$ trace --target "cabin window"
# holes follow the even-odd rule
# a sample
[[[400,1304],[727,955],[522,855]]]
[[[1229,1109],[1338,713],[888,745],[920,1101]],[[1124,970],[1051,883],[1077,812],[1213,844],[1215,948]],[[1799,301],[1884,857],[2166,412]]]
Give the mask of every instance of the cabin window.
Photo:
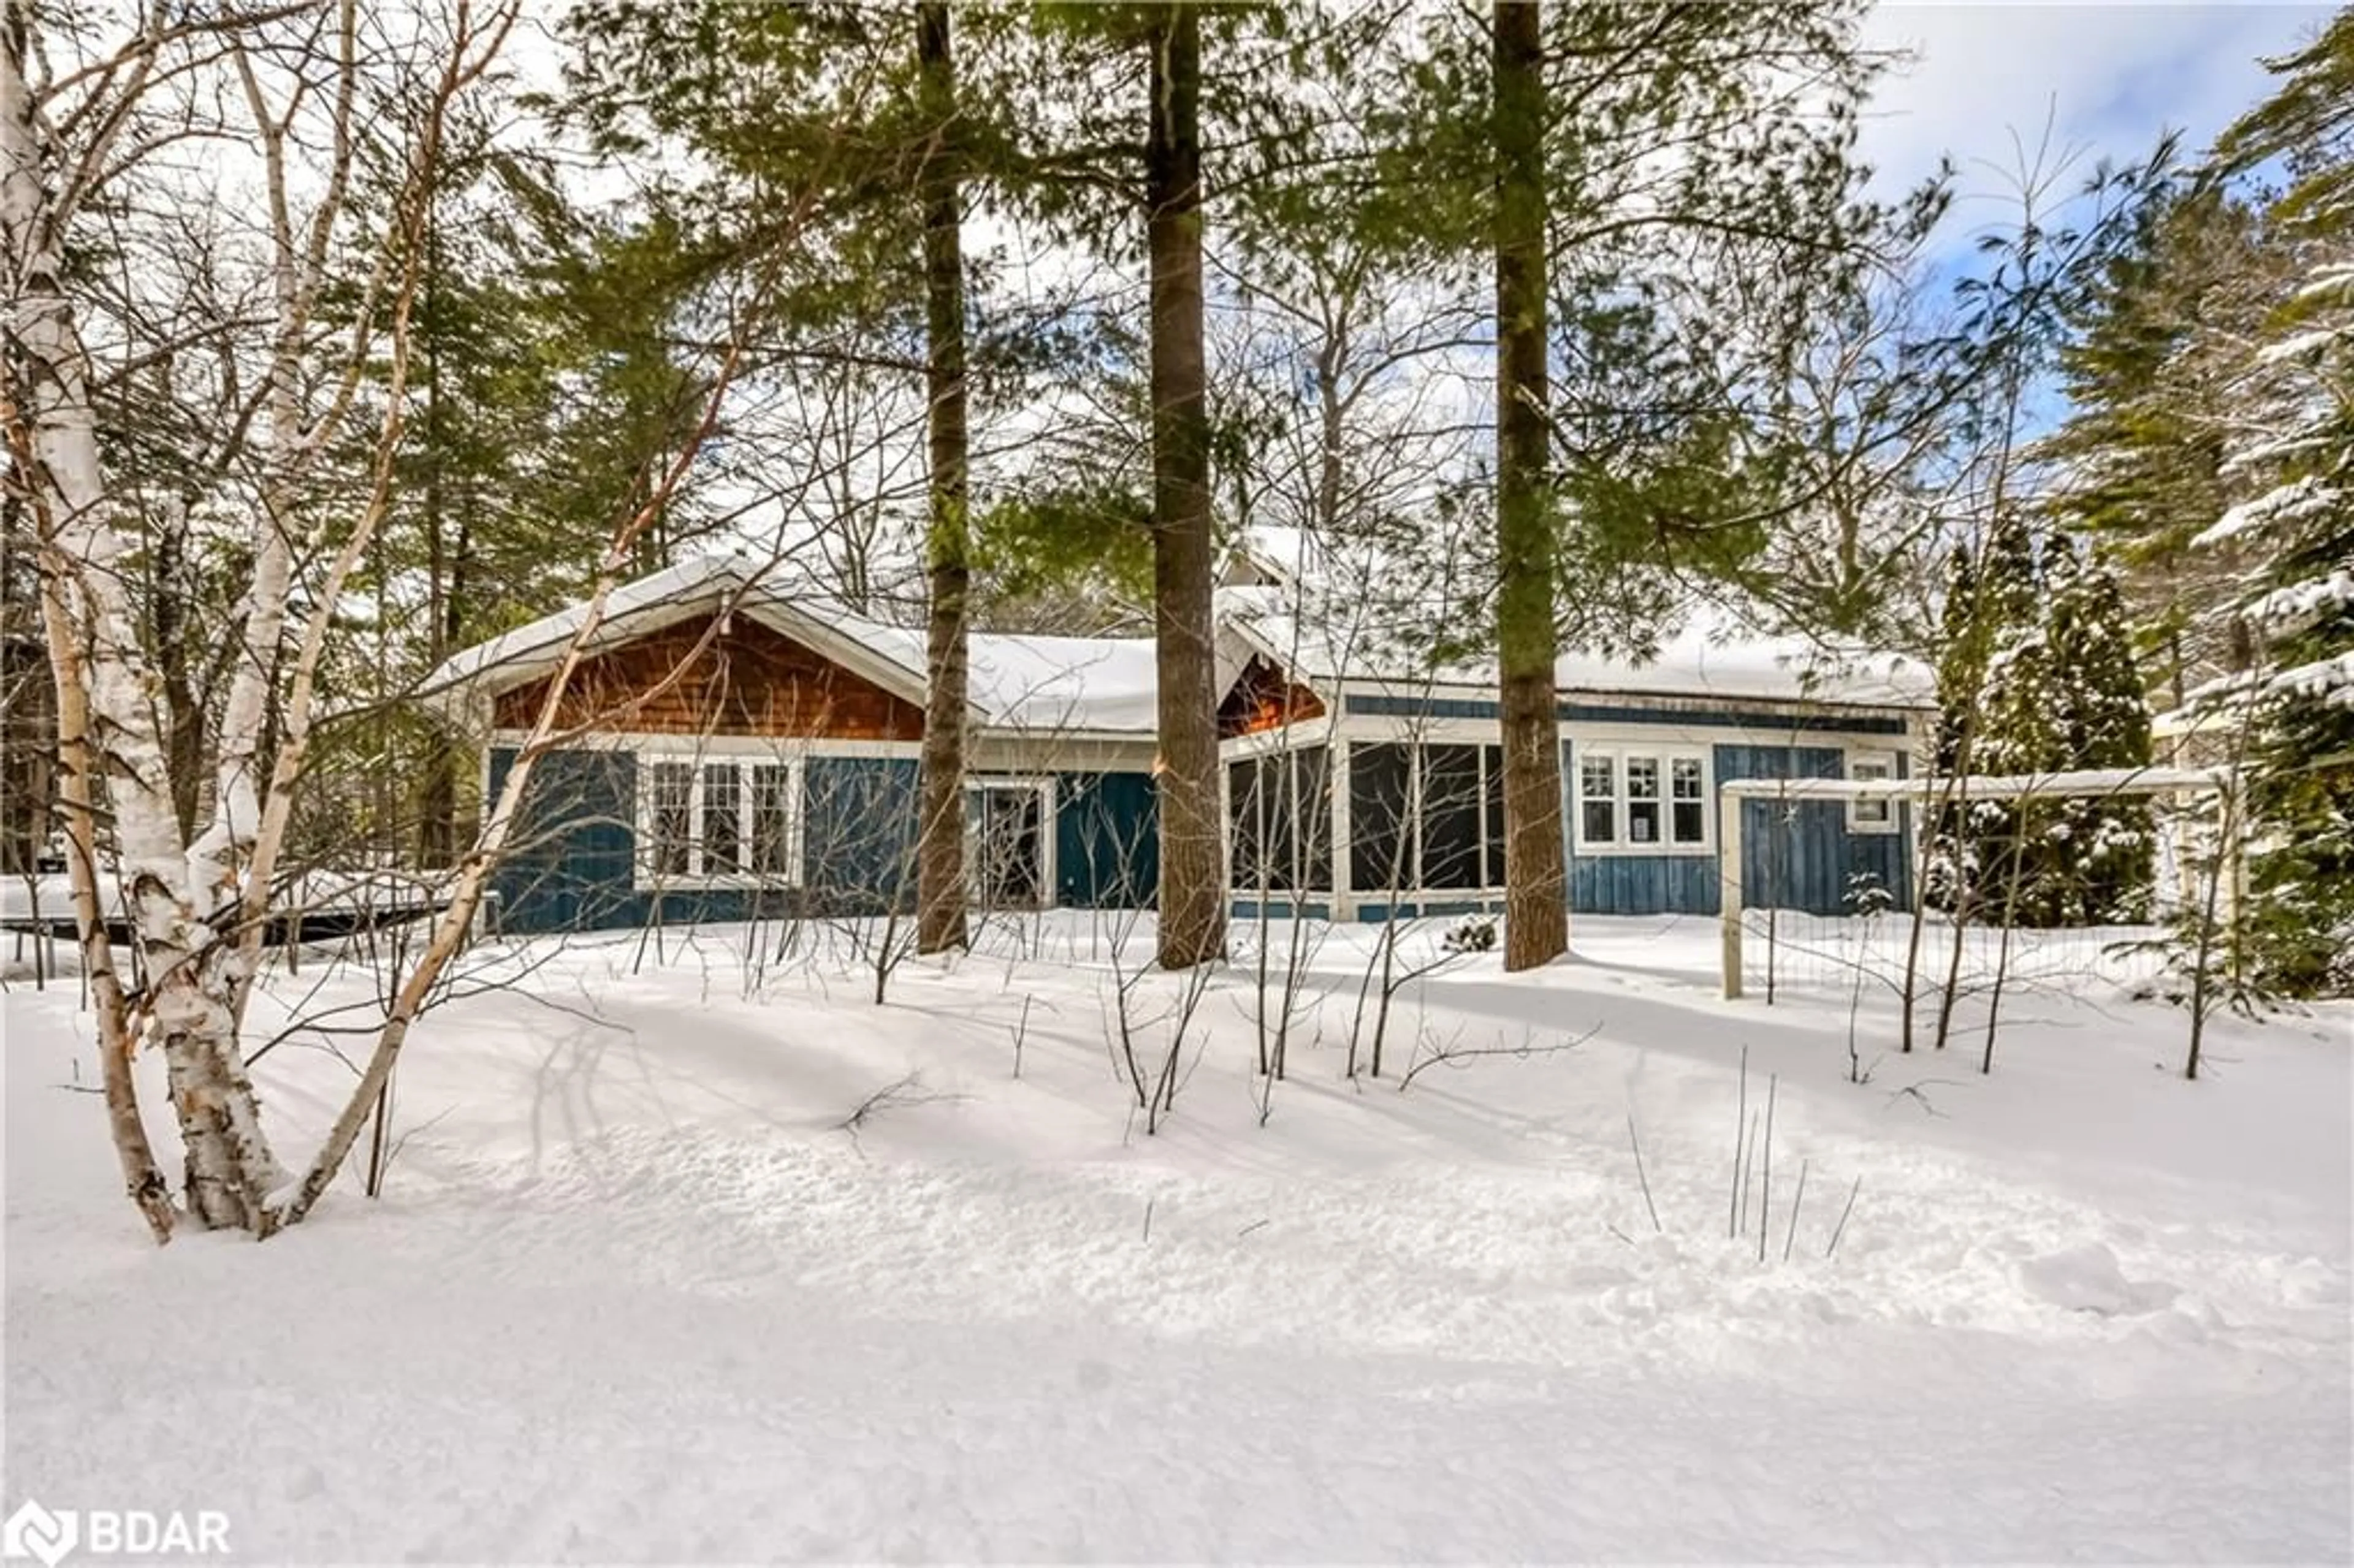
[[[966,859],[968,884],[973,902],[983,911],[1044,909],[1054,905],[1055,812],[1053,779],[1042,778],[969,777],[966,785]]]
[[[1502,754],[1500,747],[1467,744],[1374,743],[1352,746],[1349,755],[1350,866],[1352,889],[1362,893],[1431,890],[1473,891],[1500,887],[1504,876]]]
[[[1705,754],[1652,749],[1606,750],[1577,747],[1576,834],[1578,850],[1586,853],[1694,853],[1708,848],[1709,773]]]
[[[1617,758],[1612,754],[1580,751],[1578,757],[1580,839],[1586,845],[1606,846],[1617,841]]]
[[[1660,765],[1659,758],[1629,756],[1625,762],[1626,785],[1627,842],[1631,845],[1654,846],[1663,840]]]
[[[1850,832],[1894,832],[1898,825],[1894,799],[1884,796],[1853,800],[1848,801],[1848,825]],[[1852,781],[1888,781],[1897,777],[1893,753],[1861,753],[1849,756],[1847,774]]]
[[[1235,759],[1227,764],[1231,885],[1238,890],[1331,891],[1332,872],[1331,809],[1328,747],[1319,746]]]
[[[1678,844],[1701,844],[1706,842],[1706,792],[1703,768],[1698,757],[1671,758],[1671,838]]]
[[[795,762],[640,757],[638,767],[638,846],[635,880],[640,886],[791,885],[799,880],[801,768]]]

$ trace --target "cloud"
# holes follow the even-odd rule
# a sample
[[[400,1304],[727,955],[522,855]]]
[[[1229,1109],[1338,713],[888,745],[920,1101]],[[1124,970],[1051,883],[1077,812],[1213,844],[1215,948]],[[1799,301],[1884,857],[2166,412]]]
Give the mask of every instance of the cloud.
[[[2271,80],[2258,57],[2285,53],[2306,40],[2330,14],[2331,7],[2309,5],[1882,4],[1865,20],[1864,39],[1875,47],[1910,49],[1918,57],[1882,80],[1867,112],[1861,145],[1884,192],[1897,191],[1934,172],[1940,154],[1951,154],[1958,171],[1956,209],[1947,227],[1956,244],[1967,232],[2000,218],[2024,149],[2031,159],[2050,122],[2052,152],[2076,155],[2068,185],[2076,184],[2102,156],[2126,162],[2147,154],[2168,128],[2184,132],[2184,155],[2195,157],[2231,120],[2266,93]]]

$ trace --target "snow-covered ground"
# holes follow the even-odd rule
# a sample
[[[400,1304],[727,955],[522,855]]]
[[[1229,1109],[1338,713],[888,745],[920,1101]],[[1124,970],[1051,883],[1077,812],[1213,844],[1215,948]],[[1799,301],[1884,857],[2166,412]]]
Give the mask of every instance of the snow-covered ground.
[[[2349,1370],[2354,1012],[2219,1025],[2204,1082],[2180,1079],[2181,1015],[2090,976],[2016,997],[1993,1076],[1978,1075],[1976,1047],[1899,1057],[1885,993],[1868,986],[1857,1031],[1872,1081],[1848,1084],[1849,989],[1795,971],[1773,1007],[1716,999],[1712,922],[1580,919],[1575,960],[1517,978],[1479,956],[1408,988],[1380,1082],[1342,1075],[1370,929],[1323,933],[1263,1126],[1250,965],[1220,975],[1195,1007],[1172,1120],[1150,1137],[1108,1045],[1115,978],[1103,919],[1074,914],[994,933],[977,957],[900,969],[884,1006],[839,940],[748,970],[746,929],[478,949],[462,990],[415,1035],[398,1086],[398,1154],[379,1202],[351,1174],[309,1224],[267,1245],[191,1234],[158,1252],[119,1195],[73,986],[6,993],[5,1470],[0,1506],[225,1510],[239,1555],[266,1561],[2025,1559],[2345,1562],[2354,1555],[2354,1370]],[[257,1067],[290,1160],[326,1123],[364,1035],[297,1029]],[[312,961],[257,1003],[257,1042],[302,1013],[335,1031],[364,1022],[376,978]],[[1759,1111],[1775,1077],[1771,1184],[1753,1179],[1744,1235],[1728,1239],[1740,1103]],[[1136,993],[1140,1051],[1156,1064],[1182,982],[1153,975]],[[1628,1141],[1632,1114],[1660,1223],[1653,1227]],[[1460,1054],[1396,1087],[1403,1066],[1435,1048]]]

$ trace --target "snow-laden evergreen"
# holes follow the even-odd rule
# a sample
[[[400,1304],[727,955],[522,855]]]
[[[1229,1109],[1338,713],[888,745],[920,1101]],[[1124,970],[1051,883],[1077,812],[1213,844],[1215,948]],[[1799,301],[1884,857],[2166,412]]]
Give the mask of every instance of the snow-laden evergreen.
[[[2200,536],[2204,546],[2235,546],[2251,566],[2236,597],[2211,612],[2235,620],[2251,656],[2247,667],[2193,694],[2192,711],[2243,750],[2254,776],[2252,801],[2259,836],[2252,870],[2260,978],[2269,986],[2301,991],[2354,985],[2354,273],[2336,239],[2279,314],[2274,339],[2252,354],[2237,421],[2244,435],[2229,465],[2253,491]]]
[[[2148,766],[2152,759],[2151,720],[2120,586],[2112,566],[2062,533],[2052,532],[2039,544],[2026,517],[2014,512],[1996,522],[1980,561],[1957,550],[1949,574],[1937,768],[1944,776],[2039,776]],[[1928,894],[1946,908],[1965,898],[1978,918],[2031,925],[2111,923],[2138,916],[2147,906],[2153,848],[2147,809],[2137,802],[2091,796],[2055,799],[2049,801],[1967,801],[1943,813],[1931,855]]]

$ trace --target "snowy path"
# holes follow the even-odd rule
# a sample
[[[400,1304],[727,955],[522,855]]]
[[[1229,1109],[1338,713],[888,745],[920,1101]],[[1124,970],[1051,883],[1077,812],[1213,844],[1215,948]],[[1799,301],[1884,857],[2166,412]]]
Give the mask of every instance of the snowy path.
[[[1755,1073],[1783,1071],[1771,1263],[1724,1238],[1733,1097],[1721,1004],[1618,968],[1451,979],[1429,996],[1451,1027],[1570,1013],[1606,1026],[1575,1054],[1436,1070],[1405,1094],[1340,1081],[1335,1047],[1302,1052],[1265,1129],[1248,1100],[1247,1030],[1228,991],[1204,1006],[1219,1032],[1164,1138],[1130,1137],[1086,977],[1044,966],[908,974],[893,1007],[865,1005],[854,983],[774,985],[764,1001],[679,968],[631,980],[584,951],[535,977],[569,1012],[486,995],[437,1014],[402,1078],[407,1148],[382,1204],[341,1192],[311,1226],[265,1246],[197,1236],[154,1254],[112,1197],[94,1097],[57,1093],[78,1049],[67,1004],[12,991],[7,1010],[6,1503],[227,1510],[241,1556],[292,1561],[1895,1559],[2344,1561],[2349,1553],[2349,1411],[2344,1048],[2278,1028],[2233,1036],[2240,1066],[2198,1102],[2076,1021],[2019,1043],[2014,1073],[1941,1094],[1939,1116],[1836,1080],[1845,1046],[1786,1016],[1739,1020]],[[314,1126],[344,1070],[318,1052],[284,1049],[265,1065],[276,1110]],[[833,1127],[864,1096],[912,1067],[938,1098],[882,1112],[853,1139]],[[2082,1077],[2113,1120],[2068,1150],[2036,1143]],[[1651,1235],[1624,1143],[1632,1102],[1669,1235]],[[221,1391],[194,1417],[174,1340],[207,1347]],[[1778,1260],[1798,1160],[1813,1171],[1792,1262]],[[1836,1259],[1819,1255],[1849,1180],[1866,1184]],[[1022,1081],[1011,1082],[1008,1020],[1035,997]],[[2237,1147],[2173,1161],[2169,1142],[2200,1125]]]

